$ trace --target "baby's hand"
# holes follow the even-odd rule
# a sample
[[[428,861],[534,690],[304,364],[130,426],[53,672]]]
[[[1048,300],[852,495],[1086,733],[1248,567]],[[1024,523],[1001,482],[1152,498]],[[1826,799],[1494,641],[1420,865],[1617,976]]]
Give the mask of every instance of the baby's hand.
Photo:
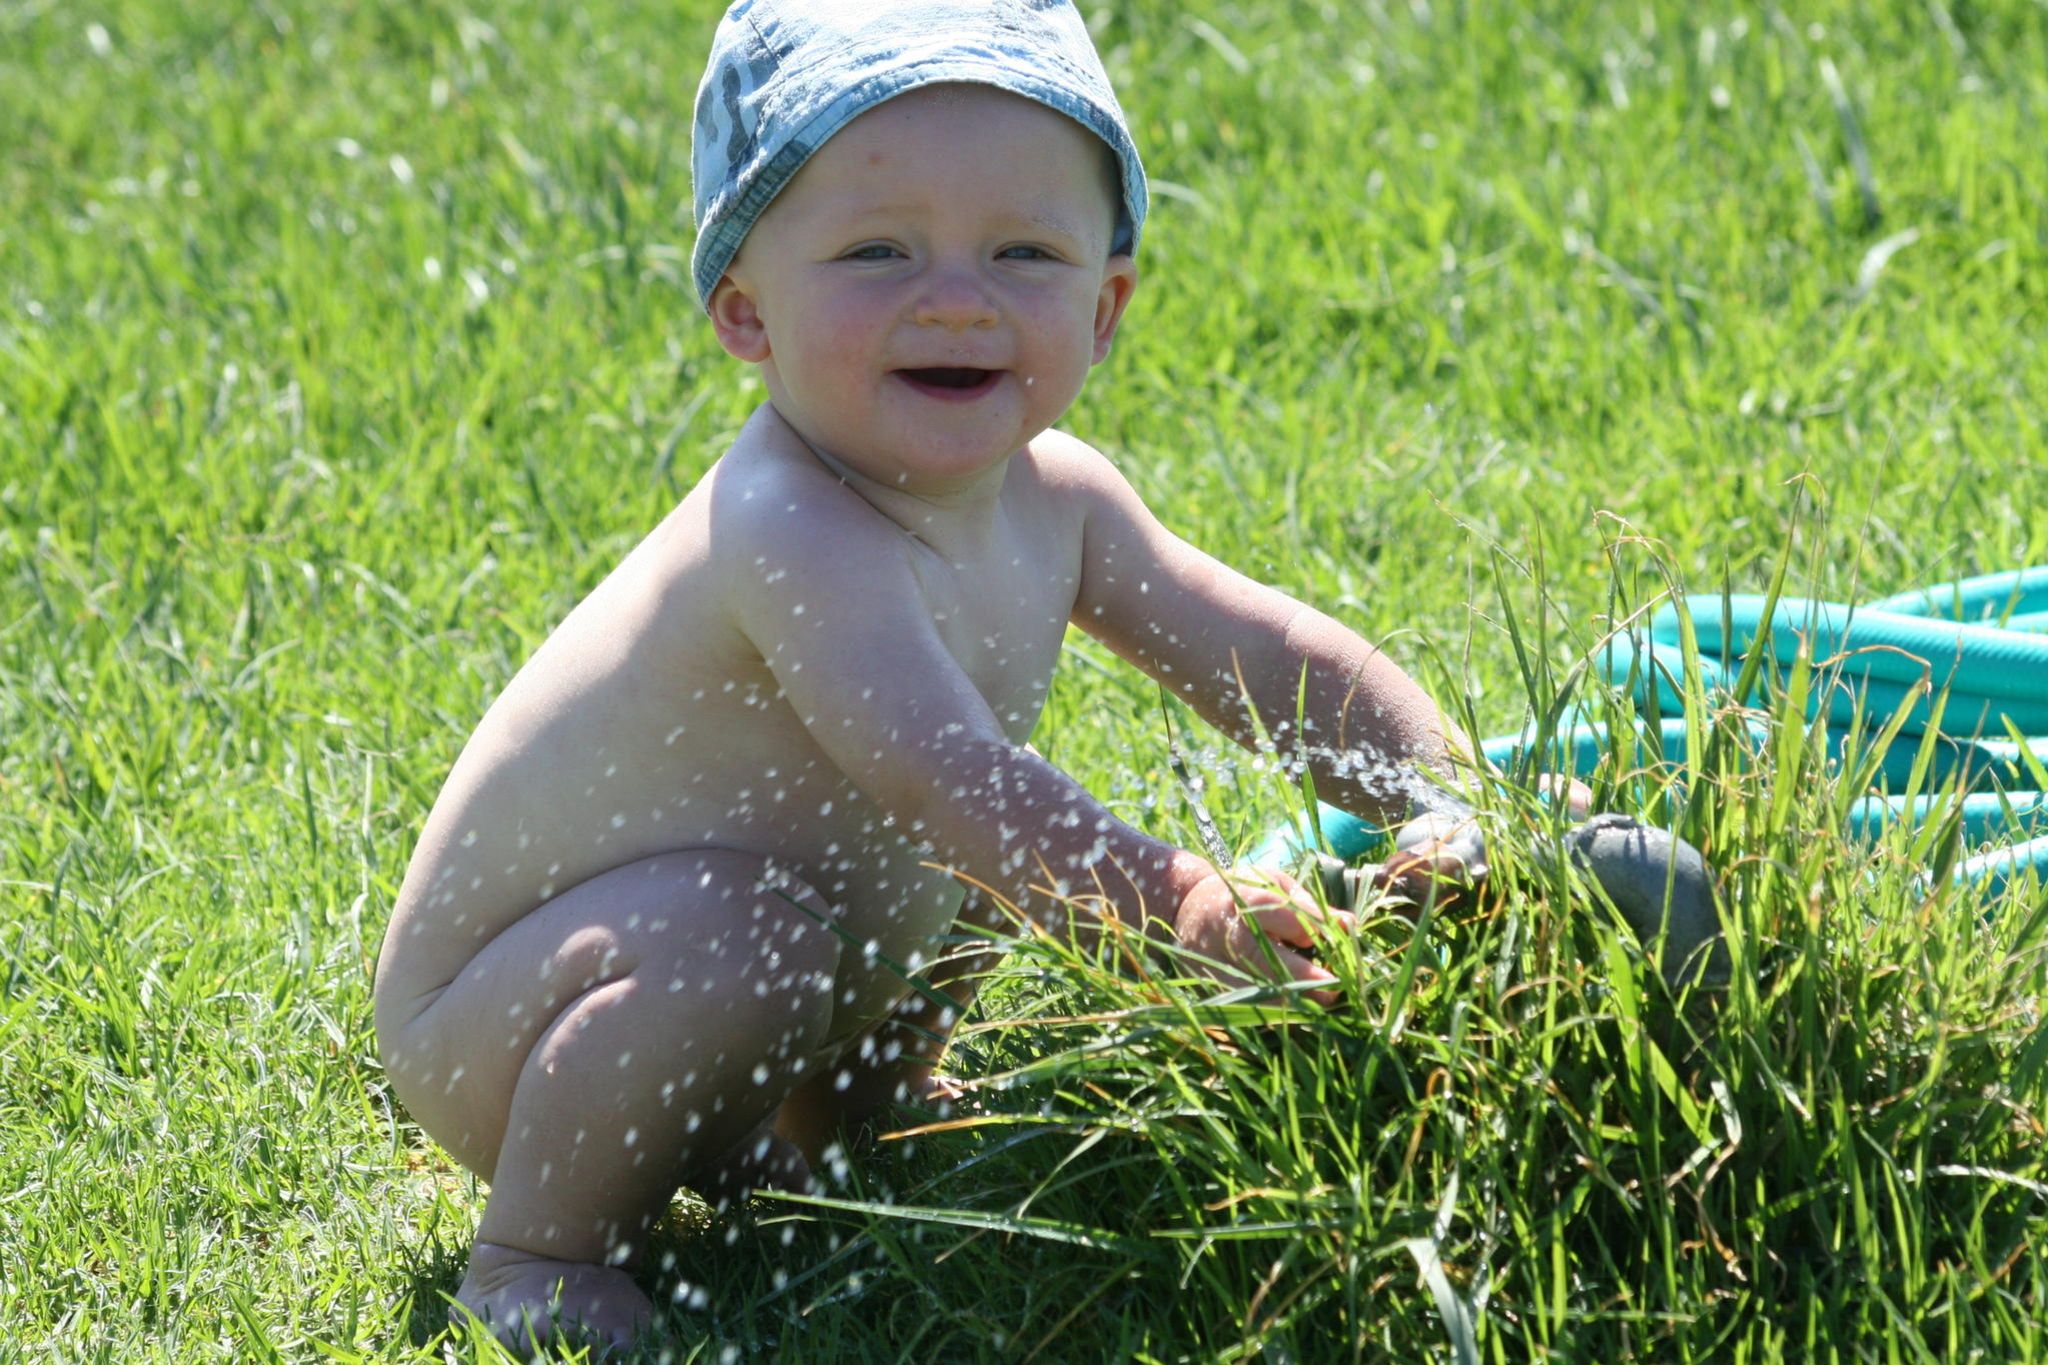
[[[1179,944],[1220,966],[1202,964],[1203,970],[1224,980],[1271,979],[1275,960],[1287,980],[1333,982],[1337,978],[1299,951],[1315,944],[1305,921],[1318,919],[1326,932],[1353,932],[1354,918],[1342,910],[1324,910],[1293,877],[1263,868],[1242,867],[1227,873],[1213,872],[1195,884],[1183,897],[1173,923]],[[1318,1001],[1328,1006],[1338,999],[1333,990],[1309,992]],[[1270,941],[1270,948],[1260,943],[1253,921]]]
[[[1483,885],[1489,871],[1483,829],[1469,810],[1448,810],[1415,817],[1396,832],[1393,853],[1378,867],[1371,881],[1381,890],[1419,905],[1434,896],[1440,905],[1456,904]],[[1552,774],[1539,776],[1539,789],[1553,800],[1561,797],[1572,820],[1583,820],[1591,806],[1591,792],[1582,782]]]
[[[1372,873],[1371,882],[1381,893],[1419,906],[1433,900],[1444,908],[1460,901],[1484,882],[1488,871],[1484,834],[1476,818],[1468,812],[1421,814],[1396,831],[1393,851]]]
[[[1585,820],[1590,813],[1592,801],[1591,789],[1584,783],[1566,775],[1555,773],[1543,773],[1538,776],[1538,791],[1554,801],[1561,792],[1569,815],[1575,822]]]

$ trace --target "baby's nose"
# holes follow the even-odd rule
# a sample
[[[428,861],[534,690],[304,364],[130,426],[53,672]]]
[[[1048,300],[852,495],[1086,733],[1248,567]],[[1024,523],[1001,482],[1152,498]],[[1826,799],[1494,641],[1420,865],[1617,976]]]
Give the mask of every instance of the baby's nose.
[[[915,316],[918,324],[941,326],[955,330],[973,327],[991,327],[997,322],[997,312],[989,291],[973,272],[957,268],[941,268],[932,271],[917,301]]]

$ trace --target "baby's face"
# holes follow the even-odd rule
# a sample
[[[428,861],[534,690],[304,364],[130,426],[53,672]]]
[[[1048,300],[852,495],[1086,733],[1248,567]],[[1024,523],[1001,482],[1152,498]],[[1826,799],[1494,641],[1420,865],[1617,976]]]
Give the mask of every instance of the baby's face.
[[[1055,422],[1078,394],[1089,367],[1104,356],[1136,277],[1131,259],[1108,252],[1116,215],[1106,147],[1079,124],[1034,102],[986,87],[949,84],[907,93],[860,115],[819,149],[760,219],[712,299],[711,314],[727,350],[762,367],[778,410],[809,442],[871,478],[907,489],[940,492],[966,486]]]

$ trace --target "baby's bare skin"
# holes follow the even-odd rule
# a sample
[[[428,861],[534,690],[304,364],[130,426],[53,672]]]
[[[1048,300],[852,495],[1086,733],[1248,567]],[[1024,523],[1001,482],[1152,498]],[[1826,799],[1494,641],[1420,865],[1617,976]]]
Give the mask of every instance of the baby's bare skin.
[[[429,1010],[452,980],[507,929],[591,878],[687,849],[743,854],[754,879],[775,867],[822,895],[842,931],[877,954],[847,953],[831,999],[834,1039],[880,1017],[905,986],[882,962],[930,958],[961,904],[961,883],[935,868],[811,736],[751,640],[734,624],[733,598],[760,593],[786,566],[709,554],[724,515],[753,501],[782,501],[813,552],[831,556],[834,522],[880,519],[764,406],[725,459],[561,625],[498,698],[461,754],[426,825],[391,922],[378,988],[379,1005],[397,1020]],[[1046,487],[1028,453],[1010,466],[1001,521],[969,555],[950,561],[891,528],[903,581],[1011,741],[1023,745],[1042,707],[1077,585],[1078,519]],[[457,1155],[487,1170],[496,1139],[487,1116],[460,1124]],[[819,583],[812,611],[832,612],[835,587]],[[654,934],[675,928],[650,910],[637,929]],[[485,1110],[502,1108],[501,1097],[483,1096]],[[522,1018],[507,999],[501,1017]]]
[[[1069,623],[1084,627],[1238,740],[1254,738],[1247,705],[1316,766],[1319,790],[1357,810],[1386,805],[1338,751],[1441,763],[1446,735],[1433,705],[1385,656],[1332,620],[1223,566],[1165,531],[1101,454],[1050,428],[1107,349],[1136,276],[1128,257],[1111,256],[1099,148],[1077,124],[1012,95],[942,87],[901,96],[858,117],[822,147],[761,219],[710,303],[721,345],[762,371],[771,396],[703,481],[560,625],[494,702],[448,776],[403,882],[377,969],[377,1032],[392,1085],[420,1125],[493,1187],[459,1301],[509,1336],[557,1307],[610,1341],[629,1338],[650,1307],[623,1269],[673,1191],[800,1179],[833,1132],[929,1072],[930,1049],[896,1050],[949,1027],[948,1012],[912,1001],[907,1022],[890,1020],[907,987],[894,965],[929,962],[963,911],[962,877],[1046,923],[1156,920],[1223,971],[1266,972],[1271,934],[1284,975],[1328,981],[1302,953],[1315,905],[1290,879],[1230,880],[1204,859],[1130,829],[1028,746]],[[957,965],[929,975],[965,1003]],[[1317,735],[1295,734],[1290,718],[1303,700]]]
[[[464,1163],[489,1178],[498,1168],[510,1098],[536,1041],[574,997],[652,951],[702,953],[708,928],[737,937],[686,986],[688,1007],[766,982],[777,1005],[793,997],[816,1009],[754,1104],[687,1135],[651,1187],[699,1177],[841,1044],[884,1016],[906,989],[890,962],[917,964],[935,958],[963,900],[960,881],[935,868],[811,736],[735,616],[733,600],[788,569],[771,558],[713,555],[723,519],[757,501],[783,505],[813,551],[830,550],[835,525],[879,518],[765,406],[714,472],[570,615],[493,705],[458,760],[424,830],[389,929],[376,992],[389,1066],[416,1117]],[[956,560],[889,529],[903,582],[1012,741],[1023,744],[1042,707],[1077,583],[1079,518],[1046,486],[1030,454],[1013,461],[996,523]],[[604,1087],[660,1093],[695,1072],[704,1097],[751,1082],[756,1055],[722,1066],[634,1023],[600,1071]],[[545,1238],[557,1261],[602,1261],[637,1232],[613,1220]],[[755,883],[769,878],[872,955],[854,949]],[[592,1039],[591,1002],[564,1048]],[[834,611],[834,590],[821,584],[812,611]],[[586,1085],[576,1107],[607,1107]],[[804,968],[787,945],[816,950]],[[482,1237],[502,1221],[495,1198]],[[781,929],[751,938],[763,921]]]

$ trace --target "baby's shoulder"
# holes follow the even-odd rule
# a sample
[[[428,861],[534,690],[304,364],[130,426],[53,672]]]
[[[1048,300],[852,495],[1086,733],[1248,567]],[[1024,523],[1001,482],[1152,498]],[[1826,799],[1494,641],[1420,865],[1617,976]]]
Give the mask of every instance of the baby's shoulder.
[[[687,519],[693,575],[704,601],[720,603],[733,620],[758,624],[764,613],[778,617],[830,606],[866,586],[879,593],[908,580],[907,556],[898,534],[806,449],[749,431],[742,434],[689,495],[697,505]]]
[[[878,540],[872,510],[848,489],[847,485],[798,442],[751,422],[691,495],[703,501],[702,515],[724,549],[752,548],[764,544],[792,549],[819,541]]]
[[[1105,512],[1127,512],[1139,497],[1113,461],[1099,449],[1065,432],[1050,429],[1032,442],[1028,450],[1033,462],[1033,478],[1063,512],[1085,526]]]
[[[1030,443],[1025,452],[1031,480],[1048,495],[1064,502],[1076,513],[1085,513],[1087,504],[1105,488],[1122,480],[1109,458],[1089,443],[1059,429],[1048,429]]]
[[[1059,428],[1048,428],[1028,444],[1024,453],[1037,479],[1050,485],[1071,482],[1078,478],[1085,478],[1095,467],[1107,465],[1107,458],[1092,445]]]

